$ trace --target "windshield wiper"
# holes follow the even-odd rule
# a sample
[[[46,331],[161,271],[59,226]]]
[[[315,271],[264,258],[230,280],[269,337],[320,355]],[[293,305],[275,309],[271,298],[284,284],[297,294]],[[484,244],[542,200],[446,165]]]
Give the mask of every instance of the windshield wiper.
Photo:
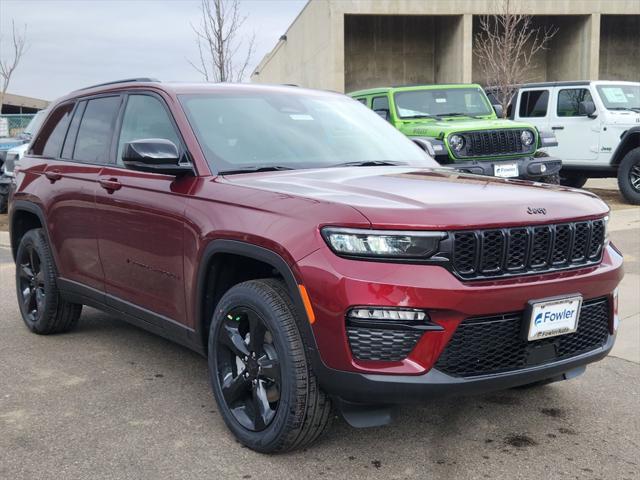
[[[428,118],[432,118],[438,120],[442,120],[442,119],[439,115],[427,114],[416,114],[418,115],[404,116],[400,117],[403,119],[415,119]]]
[[[267,166],[249,166],[241,169],[227,170],[218,172],[222,175],[261,172],[278,171],[293,170],[293,168],[291,167],[275,165],[271,165]]]
[[[363,166],[387,166],[408,165],[404,162],[400,162],[381,160],[376,160],[374,161],[362,161],[346,162],[333,165],[330,167],[343,167],[358,166],[356,167]]]
[[[440,116],[445,117],[450,117],[448,116],[454,117],[454,116],[458,117],[460,116],[464,116],[476,119],[480,119],[480,117],[470,114],[466,113],[456,112],[450,112],[452,113],[448,113],[440,114]]]
[[[610,107],[609,110],[628,111],[640,112],[640,107]]]

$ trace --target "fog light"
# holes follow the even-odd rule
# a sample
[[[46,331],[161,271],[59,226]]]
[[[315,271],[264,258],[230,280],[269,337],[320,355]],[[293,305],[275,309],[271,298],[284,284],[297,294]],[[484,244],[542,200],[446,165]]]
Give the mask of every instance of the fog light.
[[[540,167],[540,169],[541,173],[542,173],[546,172],[547,168],[546,169],[546,165],[542,164]]]
[[[347,314],[351,318],[357,319],[378,320],[405,321],[413,322],[420,321],[424,321],[426,317],[426,312],[419,310],[369,308],[354,308]]]

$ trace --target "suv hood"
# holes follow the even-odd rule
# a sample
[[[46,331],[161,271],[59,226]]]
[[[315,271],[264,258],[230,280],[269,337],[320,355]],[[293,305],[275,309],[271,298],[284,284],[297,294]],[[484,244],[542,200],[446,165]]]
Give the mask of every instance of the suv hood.
[[[451,117],[451,119],[439,121],[425,120],[406,122],[400,126],[400,130],[408,136],[419,136],[424,135],[434,137],[445,136],[450,133],[471,131],[504,129],[515,128],[527,128],[535,130],[530,124],[504,119],[487,119],[481,118],[477,119],[466,117]]]
[[[353,207],[365,216],[375,228],[431,228],[462,229],[476,227],[510,226],[560,222],[607,215],[609,208],[597,196],[585,191],[524,181],[464,174],[448,169],[433,169],[409,167],[364,167],[331,168],[232,175],[224,177],[225,182],[252,188]],[[527,213],[531,209],[544,209],[545,213]]]

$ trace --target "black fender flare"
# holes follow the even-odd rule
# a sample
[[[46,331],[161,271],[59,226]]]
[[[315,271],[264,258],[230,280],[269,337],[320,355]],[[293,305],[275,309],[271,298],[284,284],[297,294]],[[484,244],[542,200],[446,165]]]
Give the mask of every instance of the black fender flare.
[[[296,318],[298,326],[313,366],[320,366],[317,362],[323,363],[319,356],[314,334],[299,290],[299,283],[288,263],[277,253],[266,248],[242,241],[223,239],[215,239],[206,245],[200,259],[197,276],[195,333],[197,338],[206,339],[203,327],[206,321],[203,310],[206,279],[213,256],[217,254],[232,254],[246,257],[266,263],[275,269],[283,278],[293,301],[297,313]],[[206,352],[206,343],[202,349]]]
[[[617,167],[628,152],[633,149],[640,146],[640,126],[634,126],[624,132],[619,143],[611,157],[611,165]],[[636,142],[634,145],[634,138]]]
[[[11,203],[9,210],[9,216],[8,220],[9,226],[9,234],[12,254],[14,261],[18,245],[14,243],[14,218],[16,213],[21,212],[27,212],[33,214],[38,217],[39,220],[55,259],[57,256],[49,237],[48,226],[42,207],[30,201],[14,199]]]

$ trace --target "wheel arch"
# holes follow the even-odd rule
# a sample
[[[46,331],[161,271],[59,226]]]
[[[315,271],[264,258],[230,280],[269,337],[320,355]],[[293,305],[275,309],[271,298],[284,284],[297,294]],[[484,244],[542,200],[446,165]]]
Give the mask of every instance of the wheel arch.
[[[48,233],[47,225],[44,213],[40,206],[31,202],[22,200],[14,200],[11,206],[9,216],[9,230],[12,255],[15,262],[18,247],[21,239],[27,231],[36,228],[42,228],[50,246],[52,248]],[[52,251],[55,259],[55,252]]]
[[[621,140],[611,158],[611,165],[616,166],[617,168],[628,152],[636,148],[640,147],[640,126],[636,127],[633,127],[624,132],[621,137]]]
[[[295,317],[306,347],[315,362],[317,349],[314,336],[299,288],[300,282],[289,265],[281,255],[269,249],[245,242],[234,240],[219,239],[211,241],[204,249],[202,253],[197,276],[196,311],[196,333],[205,353],[207,349],[208,330],[215,307],[224,293],[236,283],[231,284],[223,291],[209,292],[209,288],[216,283],[210,277],[215,274],[216,259],[226,256],[238,257],[253,262],[257,262],[273,270],[273,275],[258,278],[280,277],[284,282],[296,309]]]

